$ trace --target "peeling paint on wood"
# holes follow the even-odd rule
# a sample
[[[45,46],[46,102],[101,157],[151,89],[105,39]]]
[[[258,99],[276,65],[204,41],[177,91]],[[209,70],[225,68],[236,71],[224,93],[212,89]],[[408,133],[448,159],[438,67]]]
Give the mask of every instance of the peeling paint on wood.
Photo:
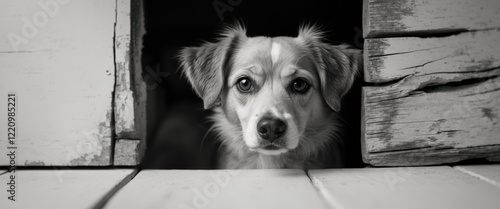
[[[117,137],[131,137],[136,138],[135,133],[134,102],[134,98],[132,86],[133,83],[131,75],[130,56],[130,41],[131,29],[130,24],[131,20],[130,13],[131,7],[130,0],[117,0],[115,35],[115,61],[116,73],[115,96],[114,104],[115,118],[115,132]]]
[[[437,1],[419,0],[365,0],[363,12],[363,34],[365,38],[384,37],[391,37],[403,35],[435,34],[436,33],[451,32],[471,30],[481,30],[495,28],[500,28],[500,1],[496,0],[441,0]]]
[[[500,155],[500,120],[498,116],[500,112],[500,77],[481,79],[475,83],[449,87],[444,82],[428,92],[423,85],[414,83],[405,79],[389,86],[371,87],[363,87],[363,120],[362,124],[364,132],[362,141],[364,161],[368,163],[380,166],[439,164],[474,158],[489,158]]]
[[[117,166],[135,166],[139,164],[141,159],[139,155],[140,151],[140,145],[141,141],[139,140],[119,139],[115,141],[114,160],[114,165]]]
[[[71,1],[60,5],[59,9],[50,16],[41,8],[38,0],[28,0],[24,1],[2,1],[0,24],[1,38],[0,49],[9,53],[0,53],[0,95],[6,95],[9,91],[17,94],[17,112],[18,166],[27,165],[63,166],[86,165],[110,165],[111,145],[111,112],[115,74],[114,75],[113,41],[116,4],[115,0],[105,0]],[[28,40],[14,47],[6,36],[12,33]],[[33,23],[33,17],[44,13],[47,17],[45,24]],[[6,140],[0,140],[0,153],[6,153]],[[0,115],[5,115],[6,102],[0,102]],[[7,158],[0,158],[0,165],[8,165]],[[6,120],[0,120],[0,127],[6,127]],[[0,135],[7,136],[6,129],[1,128]],[[30,28],[37,32],[28,33],[26,28]],[[23,18],[31,22],[26,23]],[[36,21],[42,21],[42,17]]]
[[[140,62],[142,46],[142,38],[144,34],[142,8],[142,2],[135,0],[117,0],[117,20],[115,30],[115,60],[117,76],[116,80],[114,104],[115,118],[115,133],[117,138],[136,139],[142,141],[136,154],[130,157],[141,158],[145,150],[146,130],[146,85],[142,78],[142,70]],[[136,163],[135,161],[125,164]]]
[[[371,83],[384,83],[400,79],[408,76],[433,78],[433,82],[456,80],[460,80],[483,74],[483,76],[500,75],[500,30],[487,30],[489,31],[468,32],[457,35],[437,38],[418,38],[414,37],[400,38],[366,39],[365,44],[365,81]]]
[[[70,165],[102,165],[102,166],[106,165],[110,165],[111,153],[110,145],[111,141],[111,137],[108,137],[107,140],[100,141],[100,145],[97,145],[98,149],[95,150],[95,152],[82,154],[77,158],[75,158],[70,161]]]

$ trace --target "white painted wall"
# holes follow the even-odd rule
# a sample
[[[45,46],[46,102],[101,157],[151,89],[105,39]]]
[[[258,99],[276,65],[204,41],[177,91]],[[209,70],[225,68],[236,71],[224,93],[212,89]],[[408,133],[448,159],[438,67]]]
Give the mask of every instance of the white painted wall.
[[[115,0],[28,0],[18,1],[0,0],[0,144],[0,165],[8,165],[8,160],[6,156],[7,137],[7,92],[14,92],[17,96],[17,156],[16,165],[108,165],[110,159],[112,94],[115,80],[114,69],[113,42],[116,4]],[[57,7],[52,6],[45,10],[39,3],[53,2]],[[10,40],[14,36],[22,37],[23,43],[17,44]]]

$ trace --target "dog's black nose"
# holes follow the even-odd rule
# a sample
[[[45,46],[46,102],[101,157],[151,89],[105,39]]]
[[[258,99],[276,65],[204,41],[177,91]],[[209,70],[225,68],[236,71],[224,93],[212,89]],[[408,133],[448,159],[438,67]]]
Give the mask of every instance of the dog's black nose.
[[[285,122],[279,119],[273,118],[263,118],[258,122],[257,126],[257,130],[260,137],[271,142],[272,142],[277,139],[278,139],[286,132],[287,126]]]

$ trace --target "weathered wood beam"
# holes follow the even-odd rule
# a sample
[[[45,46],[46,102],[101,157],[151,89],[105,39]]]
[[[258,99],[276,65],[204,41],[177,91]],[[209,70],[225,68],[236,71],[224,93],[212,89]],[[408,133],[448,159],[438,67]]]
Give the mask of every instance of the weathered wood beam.
[[[365,40],[365,49],[364,54],[365,60],[364,78],[366,82],[373,83],[384,83],[398,80],[409,76],[413,79],[420,79],[419,83],[430,82],[446,82],[462,80],[468,78],[489,76],[487,74],[498,75],[497,71],[500,67],[500,30],[487,30],[489,31],[467,32],[452,36],[427,38],[406,37],[402,38],[391,38],[369,39]]]
[[[440,0],[436,1],[420,0],[365,0],[363,7],[363,34],[365,38],[425,35],[444,33],[453,33],[463,31],[492,29],[493,28],[500,28],[500,2],[497,0]]]
[[[444,84],[433,86],[427,86],[417,85],[409,78],[388,86],[363,87],[363,108],[362,127],[363,131],[362,142],[364,161],[373,165],[386,166],[404,165],[402,166],[437,164],[455,162],[466,159],[479,158],[486,158],[493,159],[500,155],[500,77],[496,76],[491,78],[476,79],[471,82],[466,81],[461,86],[455,83],[451,86]]]

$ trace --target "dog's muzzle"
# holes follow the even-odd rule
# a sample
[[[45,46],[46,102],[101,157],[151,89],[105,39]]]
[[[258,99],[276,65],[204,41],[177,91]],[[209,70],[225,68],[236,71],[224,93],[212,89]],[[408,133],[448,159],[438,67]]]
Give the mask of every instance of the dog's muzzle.
[[[265,117],[260,120],[257,124],[257,131],[260,137],[261,138],[270,142],[271,143],[276,140],[283,136],[286,133],[287,127],[286,123],[282,120],[277,118],[271,117]]]

